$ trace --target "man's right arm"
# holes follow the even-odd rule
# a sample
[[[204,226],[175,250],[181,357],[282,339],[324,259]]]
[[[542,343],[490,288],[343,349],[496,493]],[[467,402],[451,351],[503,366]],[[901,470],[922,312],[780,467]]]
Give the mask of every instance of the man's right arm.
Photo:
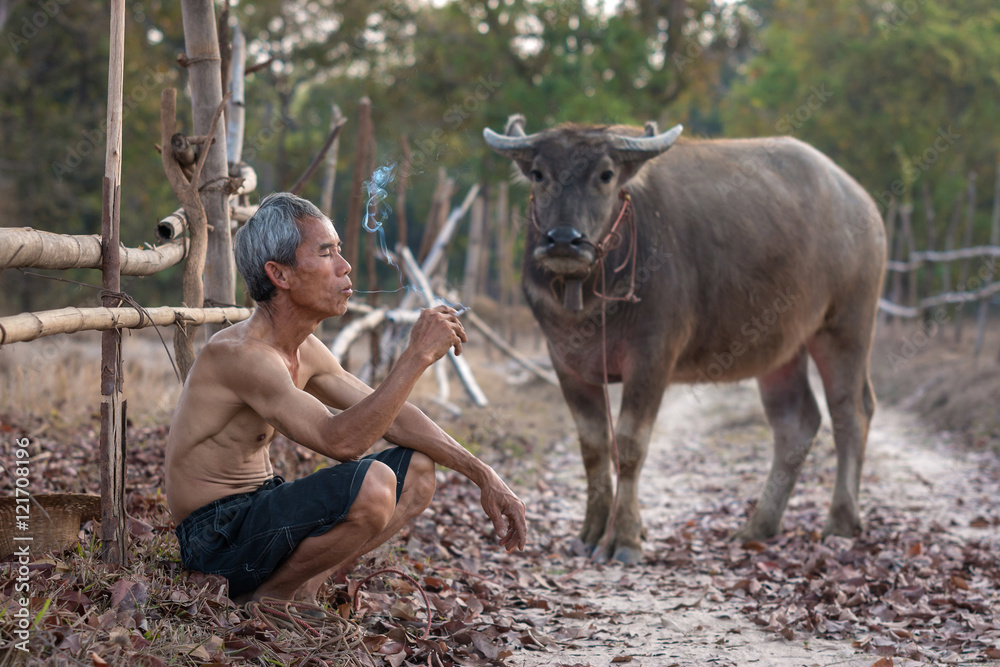
[[[416,335],[411,337],[411,345],[403,352],[392,370],[376,390],[353,406],[336,415],[332,414],[320,400],[295,386],[289,373],[277,352],[264,344],[255,342],[248,345],[259,346],[260,350],[250,351],[246,343],[239,345],[222,345],[213,356],[214,366],[222,382],[262,418],[287,437],[317,452],[340,461],[359,458],[389,429],[422,373],[453,346],[460,346],[465,334],[452,318],[426,317],[420,329],[415,328]],[[254,363],[247,363],[248,354],[254,354]]]

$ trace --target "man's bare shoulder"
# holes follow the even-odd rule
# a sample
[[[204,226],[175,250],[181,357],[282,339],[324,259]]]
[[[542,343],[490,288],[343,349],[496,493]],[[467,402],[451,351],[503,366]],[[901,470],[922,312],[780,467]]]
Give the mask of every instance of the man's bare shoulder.
[[[260,362],[266,359],[278,360],[278,353],[274,348],[249,332],[245,322],[240,322],[213,335],[198,355],[196,363],[205,366],[228,370],[251,369],[258,366]],[[256,363],[250,364],[251,360]]]
[[[318,337],[314,335],[310,335],[304,340],[299,349],[300,353],[317,371],[325,372],[340,370],[341,367],[334,355]]]

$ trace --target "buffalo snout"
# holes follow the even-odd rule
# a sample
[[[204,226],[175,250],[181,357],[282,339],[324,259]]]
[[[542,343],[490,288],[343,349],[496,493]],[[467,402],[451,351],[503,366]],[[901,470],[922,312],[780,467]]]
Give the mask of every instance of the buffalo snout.
[[[551,272],[565,276],[586,275],[596,258],[594,245],[586,236],[572,226],[557,226],[544,233],[533,253],[534,259]]]
[[[588,245],[584,236],[575,228],[568,226],[561,226],[550,229],[545,235],[544,242],[548,256],[578,257],[582,249]]]

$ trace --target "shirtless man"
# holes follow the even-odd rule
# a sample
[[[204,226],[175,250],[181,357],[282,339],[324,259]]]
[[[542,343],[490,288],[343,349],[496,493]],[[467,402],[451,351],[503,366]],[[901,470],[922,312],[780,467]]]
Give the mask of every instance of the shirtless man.
[[[311,202],[280,192],[267,197],[235,238],[236,264],[258,306],[251,318],[215,334],[196,358],[180,396],[166,446],[166,495],[180,544],[182,564],[189,569],[222,575],[230,581],[230,597],[239,602],[267,597],[315,602],[317,591],[327,576],[383,543],[428,506],[435,490],[435,462],[462,473],[480,488],[482,505],[506,551],[524,548],[526,533],[525,506],[490,467],[478,460],[405,399],[425,369],[453,348],[458,355],[467,336],[453,309],[445,306],[423,310],[410,335],[410,343],[382,384],[374,391],[342,368],[313,332],[321,320],[345,313],[351,293],[350,266],[340,253],[341,242],[331,222]],[[274,475],[269,458],[269,445],[277,433],[341,463],[289,483]],[[360,457],[382,437],[396,446],[371,457]],[[333,415],[327,406],[343,411]]]

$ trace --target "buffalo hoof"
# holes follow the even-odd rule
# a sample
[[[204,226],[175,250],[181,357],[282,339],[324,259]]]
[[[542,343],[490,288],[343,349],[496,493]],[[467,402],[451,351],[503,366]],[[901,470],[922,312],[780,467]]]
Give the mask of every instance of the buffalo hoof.
[[[836,521],[829,517],[821,534],[825,537],[831,535],[848,538],[853,538],[862,532],[862,526],[860,520],[850,520]]]
[[[603,549],[596,549],[592,557],[595,562],[604,564],[609,563],[618,563],[626,565],[635,565],[642,561],[643,554],[641,549],[637,548],[623,546],[619,546],[612,551]]]
[[[739,544],[744,544],[755,541],[763,541],[774,537],[778,534],[779,530],[755,525],[752,521],[731,535],[730,541]]]

